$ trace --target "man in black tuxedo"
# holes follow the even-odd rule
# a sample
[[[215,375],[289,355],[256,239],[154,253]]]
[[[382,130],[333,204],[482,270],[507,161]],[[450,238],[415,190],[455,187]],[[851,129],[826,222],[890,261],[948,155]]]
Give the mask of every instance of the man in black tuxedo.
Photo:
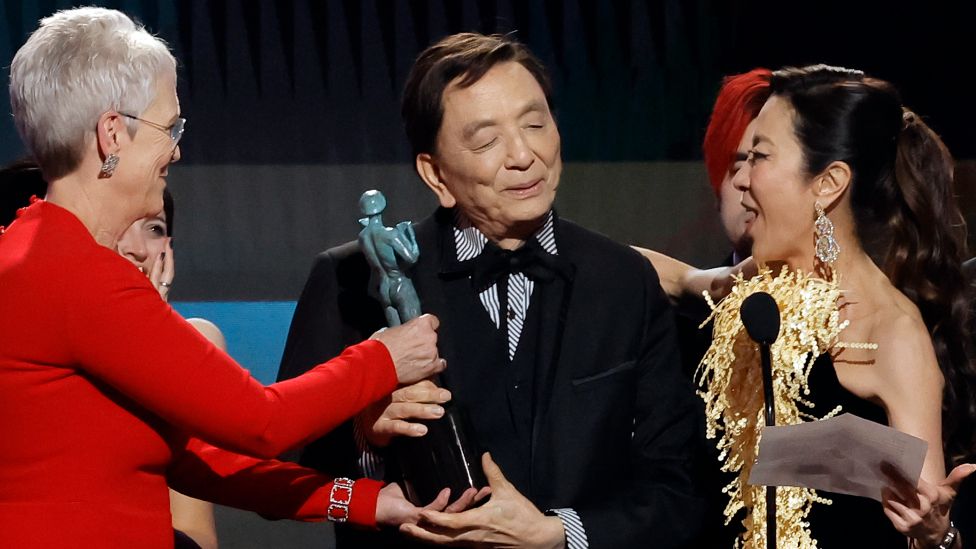
[[[407,545],[412,537],[434,543],[477,542],[478,546],[571,547],[683,547],[700,528],[700,501],[693,488],[691,464],[697,450],[702,416],[688,381],[682,377],[671,310],[652,267],[635,251],[558,217],[552,207],[561,173],[560,136],[550,110],[550,86],[542,64],[522,45],[507,37],[461,34],[446,38],[421,53],[407,80],[402,111],[420,177],[436,195],[442,207],[415,227],[421,256],[409,272],[425,312],[440,317],[439,346],[448,365],[442,380],[452,399],[468,410],[479,441],[492,456],[484,461],[493,493],[485,505],[456,514],[427,512],[421,525],[383,533],[337,529],[338,546]],[[319,255],[295,312],[278,379],[291,378],[383,326],[382,306],[368,294],[369,269],[355,241]],[[354,474],[356,466],[369,470],[384,462],[382,446],[393,436],[420,436],[412,419],[437,417],[448,392],[424,382],[395,392],[391,400],[304,449],[300,462],[336,474]],[[387,480],[396,480],[392,466],[387,466]]]

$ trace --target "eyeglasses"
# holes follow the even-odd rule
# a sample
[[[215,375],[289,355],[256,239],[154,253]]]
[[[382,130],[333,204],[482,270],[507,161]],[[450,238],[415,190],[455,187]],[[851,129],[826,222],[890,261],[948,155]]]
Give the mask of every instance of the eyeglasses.
[[[177,118],[173,124],[167,127],[132,115],[120,112],[119,114],[128,118],[140,121],[154,128],[167,133],[173,142],[173,147],[175,148],[183,135],[186,119],[182,118]]]

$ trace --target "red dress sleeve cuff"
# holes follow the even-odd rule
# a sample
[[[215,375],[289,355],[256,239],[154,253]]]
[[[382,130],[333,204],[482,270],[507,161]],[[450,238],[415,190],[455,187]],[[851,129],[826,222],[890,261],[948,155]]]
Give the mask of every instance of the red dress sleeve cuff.
[[[344,478],[338,478],[321,486],[296,515],[288,518],[309,521],[319,521],[326,520],[336,523],[346,523],[368,528],[377,528],[376,517],[376,510],[379,490],[384,486],[383,482],[370,479],[360,479],[353,482]]]
[[[359,479],[354,482],[353,493],[349,506],[349,515],[348,522],[357,525],[373,528],[377,528],[376,519],[376,510],[379,490],[384,486],[383,482],[370,479]]]

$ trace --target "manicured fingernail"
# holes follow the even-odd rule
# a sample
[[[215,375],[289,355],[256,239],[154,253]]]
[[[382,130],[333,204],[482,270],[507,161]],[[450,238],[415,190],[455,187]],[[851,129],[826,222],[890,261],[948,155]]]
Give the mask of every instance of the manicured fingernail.
[[[438,406],[428,406],[427,408],[426,406],[426,411],[430,414],[438,416],[442,415],[444,411],[442,407]]]
[[[427,429],[426,426],[422,425],[417,425],[413,427],[414,432],[415,432],[422,435],[427,433]]]

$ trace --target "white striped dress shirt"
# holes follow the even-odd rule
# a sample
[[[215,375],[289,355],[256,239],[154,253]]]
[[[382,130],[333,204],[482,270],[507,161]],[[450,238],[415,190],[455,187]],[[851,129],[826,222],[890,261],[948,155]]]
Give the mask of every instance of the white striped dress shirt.
[[[504,308],[508,317],[508,359],[513,360],[515,355],[535,283],[522,272],[509,275],[507,288],[508,302]],[[458,211],[455,219],[454,236],[458,262],[469,260],[481,255],[488,240],[484,234],[471,224],[469,220]],[[502,325],[500,315],[503,308],[499,303],[498,287],[496,283],[479,294],[479,299],[497,329]],[[537,239],[543,250],[552,255],[558,254],[553,228],[553,214],[550,210],[543,225],[532,238]]]

